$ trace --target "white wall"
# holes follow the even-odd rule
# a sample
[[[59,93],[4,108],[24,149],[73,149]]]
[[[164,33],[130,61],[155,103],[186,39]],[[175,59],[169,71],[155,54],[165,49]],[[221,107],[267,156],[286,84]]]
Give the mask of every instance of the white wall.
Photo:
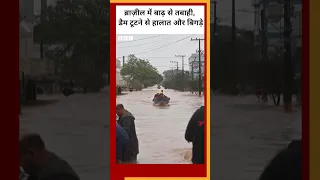
[[[122,76],[120,75],[120,71],[118,68],[116,71],[116,84],[122,86],[123,86],[125,85],[125,81],[124,83]]]
[[[22,71],[27,75],[35,76],[49,74],[47,73],[53,74],[54,72],[54,62],[45,58],[41,59],[40,58],[40,45],[34,43],[33,38],[33,24],[25,21],[21,21],[23,22],[20,22],[20,30],[19,51],[19,67],[20,71]]]

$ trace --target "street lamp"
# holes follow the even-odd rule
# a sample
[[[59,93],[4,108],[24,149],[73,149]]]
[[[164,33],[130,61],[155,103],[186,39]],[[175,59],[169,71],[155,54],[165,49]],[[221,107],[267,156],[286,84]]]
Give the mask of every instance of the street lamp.
[[[194,57],[193,61],[190,62],[191,66],[191,76],[193,77],[191,77],[193,81],[194,79],[194,63],[196,63],[196,57]]]

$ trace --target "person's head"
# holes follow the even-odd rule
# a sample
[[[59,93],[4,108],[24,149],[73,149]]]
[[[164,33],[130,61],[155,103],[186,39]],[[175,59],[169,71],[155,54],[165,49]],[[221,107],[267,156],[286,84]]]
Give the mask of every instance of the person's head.
[[[163,90],[161,90],[161,93],[163,93]]]
[[[276,180],[302,180],[302,144],[300,140],[296,141],[292,141],[287,148],[284,149],[277,153],[275,157],[273,157],[262,173],[259,178],[259,180],[271,180],[269,179]]]
[[[26,173],[31,174],[37,170],[41,165],[44,161],[45,155],[46,150],[44,142],[42,139],[39,134],[26,134],[21,138],[19,142],[20,148],[20,165],[24,170]]]
[[[122,116],[125,110],[124,106],[121,104],[117,104],[116,109],[116,113],[118,116]]]

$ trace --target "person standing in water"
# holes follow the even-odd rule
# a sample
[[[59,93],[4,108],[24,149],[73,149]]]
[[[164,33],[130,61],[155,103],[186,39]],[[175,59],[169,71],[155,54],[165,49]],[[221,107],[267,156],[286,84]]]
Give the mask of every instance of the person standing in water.
[[[129,137],[129,145],[127,149],[126,150],[126,154],[131,154],[131,157],[128,157],[126,158],[127,160],[133,162],[131,163],[136,163],[137,161],[137,156],[139,153],[139,145],[137,136],[136,132],[135,123],[135,117],[127,110],[126,110],[122,104],[118,104],[116,107],[116,112],[119,117],[118,122],[118,123],[127,133]]]
[[[204,164],[204,134],[204,124],[204,106],[201,106],[192,116],[187,126],[185,134],[185,138],[188,143],[192,142],[193,147],[192,148],[192,163],[195,164]]]
[[[116,160],[117,164],[122,164],[126,161],[125,157],[127,156],[126,152],[126,148],[128,148],[129,141],[129,137],[126,131],[117,123],[116,124]]]
[[[260,174],[259,180],[302,180],[302,140],[293,140],[287,147],[279,152],[269,163],[265,168],[261,175]]]
[[[20,169],[20,175],[23,171],[29,175],[28,180],[80,180],[79,176],[76,173],[68,163],[53,153],[46,149],[45,144],[39,134],[27,134],[22,137],[19,142],[20,146],[20,166],[23,170]]]

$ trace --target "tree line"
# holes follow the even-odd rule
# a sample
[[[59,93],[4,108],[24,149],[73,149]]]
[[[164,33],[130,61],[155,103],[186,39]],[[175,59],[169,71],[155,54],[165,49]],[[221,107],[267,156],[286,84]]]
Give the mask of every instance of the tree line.
[[[49,6],[43,12],[41,21],[34,28],[35,41],[43,44],[44,49],[46,56],[55,61],[55,66],[59,68],[59,77],[62,79],[73,79],[77,85],[83,86],[88,88],[88,90],[97,91],[107,83],[109,82],[110,74],[110,60],[109,5],[103,0],[80,1],[58,0],[55,6]],[[231,41],[231,27],[225,26],[217,26],[218,36],[210,35],[216,39],[211,41],[210,53],[211,55],[211,65],[210,69],[211,77],[211,88],[216,90],[218,89],[225,93],[232,94],[236,94],[237,90],[236,85],[240,83],[242,87],[249,92],[253,92],[254,88],[263,88],[272,93],[281,93],[283,81],[283,53],[270,54],[267,60],[261,60],[260,55],[260,48],[254,46],[254,36],[252,31],[241,29],[236,29],[238,36],[234,46]],[[129,59],[121,73],[129,84],[142,88],[154,85],[162,81],[162,76],[147,61],[131,55]],[[178,89],[184,88],[197,89],[198,87],[197,79],[181,78],[183,72],[176,72],[173,76],[169,77],[165,74],[163,84],[169,88]],[[296,52],[293,57],[296,72],[301,72],[301,48],[296,50]],[[108,80],[103,79],[103,74],[108,74]],[[184,76],[190,77],[189,73],[185,71]],[[300,88],[296,86],[291,88],[296,90]],[[298,78],[297,85],[302,80]],[[132,66],[138,71],[133,71]]]
[[[59,76],[62,80],[71,79],[75,81],[78,86],[86,87],[90,91],[99,91],[105,84],[110,82],[110,54],[109,50],[110,45],[109,20],[109,3],[103,0],[80,1],[58,0],[54,6],[50,6],[45,9],[39,17],[38,24],[34,27],[35,41],[38,43],[42,43],[45,50],[45,55],[49,58],[55,61],[55,66],[60,69]],[[150,64],[148,60],[140,59],[133,55],[129,55],[129,59],[121,71],[121,75],[128,84],[136,89],[139,89],[161,83],[162,77],[155,68]],[[102,75],[108,74],[106,81]]]
[[[163,72],[164,79],[161,85],[168,89],[171,89],[183,91],[185,90],[192,91],[198,91],[199,89],[199,80],[197,76],[192,77],[193,75],[189,71],[185,71],[174,69],[176,70],[171,69],[173,70],[167,70]]]
[[[211,89],[220,91],[227,94],[236,94],[240,92],[236,85],[241,85],[242,89],[245,93],[253,93],[258,88],[263,89],[272,95],[280,97],[283,90],[284,53],[279,49],[274,53],[269,53],[265,59],[261,59],[260,53],[261,51],[260,47],[254,46],[254,33],[250,30],[240,29],[236,29],[237,37],[235,44],[231,43],[231,27],[227,26],[218,26],[217,29],[218,35],[214,36],[213,31],[210,37],[214,37],[214,41],[211,41],[210,51],[211,57],[210,62],[210,72],[211,74],[210,79]],[[292,67],[296,73],[300,73],[301,71],[302,52],[301,48],[297,48],[294,53],[292,59],[294,66]],[[295,78],[295,84],[292,88],[295,93],[301,89],[301,78]],[[274,102],[279,106],[279,103]]]
[[[34,28],[35,42],[43,44],[45,55],[49,58],[55,61],[55,67],[59,69],[59,73],[57,73],[61,80],[71,79],[75,81],[78,86],[86,87],[92,91],[99,91],[103,86],[109,82],[110,75],[109,75],[107,80],[103,78],[103,74],[110,74],[110,56],[109,50],[110,45],[109,22],[109,6],[107,2],[102,0],[80,1],[58,0],[54,6],[49,6],[42,11],[42,15],[38,17],[38,23]]]
[[[120,73],[124,80],[128,85],[128,86],[137,90],[142,90],[140,89],[160,84],[162,82],[163,78],[162,76],[154,66],[152,66],[149,60],[145,59],[138,58],[134,55],[129,55],[128,57],[128,61],[124,64],[120,72]]]

